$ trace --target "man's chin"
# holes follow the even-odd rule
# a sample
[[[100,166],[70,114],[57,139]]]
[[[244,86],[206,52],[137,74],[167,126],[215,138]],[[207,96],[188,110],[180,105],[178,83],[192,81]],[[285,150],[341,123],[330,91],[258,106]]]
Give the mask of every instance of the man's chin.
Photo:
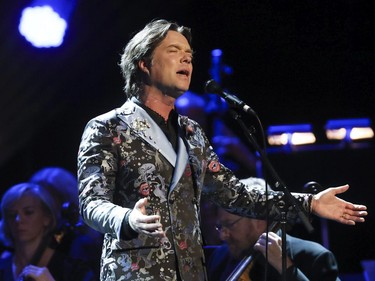
[[[171,94],[172,97],[176,99],[178,98],[188,91],[188,88],[187,90],[183,90],[179,89],[175,91],[174,90],[173,94]]]

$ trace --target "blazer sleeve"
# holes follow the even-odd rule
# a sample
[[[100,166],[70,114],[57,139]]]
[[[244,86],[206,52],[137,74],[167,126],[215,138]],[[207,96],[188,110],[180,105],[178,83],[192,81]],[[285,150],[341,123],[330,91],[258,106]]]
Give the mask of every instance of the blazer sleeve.
[[[203,188],[205,197],[206,197],[230,212],[249,217],[261,219],[265,219],[267,215],[266,201],[268,197],[269,215],[273,217],[279,215],[278,203],[284,199],[282,191],[275,191],[269,188],[267,198],[266,189],[266,185],[264,180],[260,178],[251,178],[239,180],[232,171],[224,166],[220,161],[217,155],[207,139],[205,137],[205,152],[206,163]],[[308,216],[310,213],[312,194],[298,193],[291,193]],[[288,212],[288,220],[294,222],[298,220],[298,216],[291,204],[287,204]]]
[[[85,222],[94,229],[102,233],[108,233],[118,239],[120,239],[124,218],[130,209],[119,206],[113,203],[113,199],[115,188],[115,176],[117,171],[118,153],[113,143],[113,139],[111,133],[111,123],[104,118],[97,118],[92,120],[87,124],[82,137],[78,153],[78,172],[80,212]]]

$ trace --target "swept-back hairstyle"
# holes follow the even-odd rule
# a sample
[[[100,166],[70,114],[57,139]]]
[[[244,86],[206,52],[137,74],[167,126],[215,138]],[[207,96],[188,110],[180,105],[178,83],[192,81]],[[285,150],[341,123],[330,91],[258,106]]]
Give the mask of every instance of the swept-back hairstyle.
[[[13,247],[14,239],[10,231],[8,214],[9,210],[15,203],[17,201],[24,196],[31,194],[40,199],[43,210],[47,215],[51,216],[51,224],[45,229],[45,234],[51,233],[56,227],[60,218],[61,208],[54,198],[46,189],[39,185],[32,183],[21,183],[15,185],[11,187],[5,192],[1,201],[1,210],[0,233],[0,238],[6,247]]]
[[[169,30],[176,31],[183,35],[191,46],[191,32],[190,28],[180,26],[176,23],[161,19],[152,21],[145,26],[142,30],[135,34],[125,47],[121,59],[120,65],[123,77],[125,81],[124,90],[128,98],[134,97],[139,97],[142,92],[145,79],[143,70],[142,72],[138,65],[139,61],[143,60],[148,64],[151,62],[154,50],[166,36]]]

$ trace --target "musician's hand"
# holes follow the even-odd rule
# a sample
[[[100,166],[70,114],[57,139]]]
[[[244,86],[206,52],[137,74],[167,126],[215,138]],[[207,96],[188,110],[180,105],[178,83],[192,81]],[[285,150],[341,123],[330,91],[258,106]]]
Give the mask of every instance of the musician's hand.
[[[20,275],[20,279],[23,280],[27,280],[28,278],[32,278],[32,280],[37,281],[55,281],[55,280],[51,274],[47,267],[40,267],[32,265],[27,265],[23,270]]]
[[[367,215],[367,207],[363,205],[354,204],[341,199],[335,196],[339,194],[343,193],[349,189],[349,185],[345,185],[337,187],[326,189],[317,194],[313,196],[312,205],[312,212],[321,217],[337,221],[338,222],[349,225],[355,225],[356,222],[364,222],[365,220],[363,217]]]
[[[271,265],[281,274],[282,272],[282,239],[278,235],[273,232],[269,232],[268,235],[268,260]],[[266,254],[266,233],[263,233],[259,238],[255,245],[254,244],[254,249],[262,253],[265,258]],[[293,265],[292,261],[288,256],[287,258],[287,268],[288,268]]]
[[[160,215],[156,214],[157,215],[147,215],[146,208],[147,202],[147,198],[143,198],[136,202],[134,207],[129,216],[129,224],[133,230],[139,233],[142,233],[149,236],[158,237],[165,237],[165,233],[162,228],[160,221]]]

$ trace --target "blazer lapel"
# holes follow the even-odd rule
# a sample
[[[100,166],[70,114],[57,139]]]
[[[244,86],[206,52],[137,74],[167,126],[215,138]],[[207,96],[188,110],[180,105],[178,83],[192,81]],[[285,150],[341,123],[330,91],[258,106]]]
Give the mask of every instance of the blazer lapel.
[[[183,174],[185,172],[188,161],[188,155],[186,147],[184,142],[179,133],[178,142],[178,148],[177,159],[173,176],[171,183],[170,190],[171,191],[173,190]]]
[[[174,170],[170,187],[170,192],[174,189],[184,172],[185,172],[188,161],[188,157],[187,148],[181,136],[183,133],[179,128],[178,141],[178,151],[176,155],[172,145],[158,125],[154,121],[146,112],[146,111],[135,103],[134,99],[129,100],[123,105],[118,113],[118,117],[130,127],[133,133],[137,135],[156,149],[162,154],[175,169]],[[181,123],[178,127],[181,128]]]
[[[133,133],[137,135],[152,146],[162,154],[168,161],[171,165],[175,167],[177,158],[176,153],[173,148],[171,144],[161,129],[147,113],[144,109],[139,106],[134,102],[135,98],[131,99],[133,100],[128,100],[121,108],[118,117],[129,126]]]

